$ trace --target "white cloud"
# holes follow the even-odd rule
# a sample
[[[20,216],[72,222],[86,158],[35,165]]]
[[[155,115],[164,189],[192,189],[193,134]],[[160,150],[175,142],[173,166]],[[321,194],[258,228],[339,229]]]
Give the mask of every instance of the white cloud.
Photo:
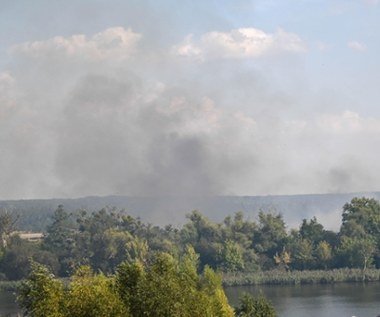
[[[193,34],[188,34],[185,38],[181,43],[173,48],[174,53],[182,56],[186,56],[201,57],[202,51],[201,49],[193,45]]]
[[[3,95],[9,91],[15,83],[15,80],[12,75],[8,72],[4,71],[5,72],[0,72],[0,96]]]
[[[329,132],[336,133],[341,133],[354,132],[358,130],[362,127],[362,120],[358,114],[350,111],[346,111],[341,114],[325,114],[319,117],[317,123],[321,129]]]
[[[133,32],[129,29],[125,29],[121,27],[113,27],[89,37],[82,34],[78,34],[67,37],[59,36],[43,41],[27,42],[13,46],[9,51],[13,54],[20,54],[38,58],[51,58],[64,56],[71,57],[76,57],[82,60],[90,60],[95,61],[110,58],[121,60],[127,58],[136,48],[137,44],[141,37],[141,35]]]
[[[319,51],[325,52],[326,51],[330,49],[331,48],[331,44],[329,44],[325,42],[321,41],[317,41],[315,44],[315,48]]]
[[[0,73],[0,85],[3,85],[12,84],[14,81],[14,79],[9,72],[5,71],[1,72]],[[0,86],[1,87],[3,86]]]
[[[352,49],[354,50],[361,51],[365,51],[367,48],[367,46],[363,43],[356,41],[351,41],[347,43],[347,46]]]
[[[174,54],[201,59],[212,58],[253,58],[271,54],[283,53],[288,52],[297,53],[305,51],[306,47],[304,43],[297,34],[287,32],[280,29],[273,33],[267,33],[261,30],[254,28],[240,28],[225,32],[209,32],[202,35],[198,41],[194,40],[192,35],[188,35],[182,42],[173,48]]]
[[[240,111],[238,111],[234,113],[234,117],[237,121],[237,122],[241,124],[241,126],[247,129],[255,129],[256,125],[256,121],[251,117]]]
[[[379,4],[380,0],[363,0],[364,2],[372,6],[375,6]]]
[[[0,72],[0,116],[5,109],[13,105],[14,103],[14,96],[13,96],[15,88],[15,80],[13,76],[8,72],[4,71],[5,72]],[[1,119],[0,117],[0,121],[1,123]]]

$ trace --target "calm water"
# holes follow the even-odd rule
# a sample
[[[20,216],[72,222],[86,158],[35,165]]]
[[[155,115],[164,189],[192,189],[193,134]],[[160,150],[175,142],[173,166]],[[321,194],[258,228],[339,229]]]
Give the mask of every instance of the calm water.
[[[274,305],[278,313],[279,317],[349,317],[353,316],[360,317],[375,317],[380,314],[380,283],[372,283],[370,284],[347,284],[325,285],[285,286],[238,287],[232,287],[226,288],[226,293],[232,305],[237,305],[239,296],[243,291],[255,295],[261,290],[271,301]],[[3,316],[9,315],[16,316],[17,310],[17,306],[15,303],[15,297],[12,293],[6,292],[0,292],[0,315]]]
[[[349,317],[353,316],[360,317],[375,317],[380,315],[380,283],[362,284],[345,284],[327,285],[280,286],[244,287],[231,287],[226,289],[226,293],[232,305],[237,305],[239,296],[243,292],[251,293],[255,295],[261,290],[274,305],[280,317]]]
[[[15,294],[12,292],[6,292],[0,291],[0,316],[17,316],[18,308],[17,309],[17,304],[15,302]]]

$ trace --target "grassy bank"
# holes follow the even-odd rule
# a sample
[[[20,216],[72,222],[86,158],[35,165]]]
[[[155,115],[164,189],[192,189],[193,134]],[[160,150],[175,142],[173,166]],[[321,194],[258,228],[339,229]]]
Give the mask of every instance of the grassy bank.
[[[0,291],[14,291],[21,285],[21,281],[0,281]]]
[[[307,270],[303,271],[283,271],[279,270],[263,271],[252,273],[223,273],[222,276],[224,286],[264,285],[287,285],[310,284],[329,284],[347,282],[373,282],[380,281],[380,269],[368,269],[364,272],[360,269],[353,269],[343,268],[345,269],[323,270],[317,270],[311,271]],[[0,281],[0,291],[15,291],[20,285],[22,281]]]
[[[309,284],[329,284],[345,282],[369,282],[380,281],[380,269],[368,269],[364,272],[360,269],[350,269],[347,268],[343,269],[338,269],[323,271],[324,270],[306,271],[282,271],[278,270],[250,273],[223,274],[223,284],[226,286],[261,285],[286,285]]]

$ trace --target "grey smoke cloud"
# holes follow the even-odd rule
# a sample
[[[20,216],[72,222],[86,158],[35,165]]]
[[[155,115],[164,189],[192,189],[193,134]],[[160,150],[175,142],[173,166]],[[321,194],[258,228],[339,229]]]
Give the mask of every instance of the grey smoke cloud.
[[[223,54],[199,60],[196,56],[179,56],[173,53],[173,47],[179,47],[183,42],[160,47],[152,47],[144,43],[144,35],[118,26],[94,34],[52,38],[42,41],[22,43],[11,48],[12,63],[7,70],[0,73],[0,165],[1,169],[0,192],[3,198],[34,198],[116,194],[137,195],[216,195],[231,194],[244,195],[317,193],[335,191],[366,191],[375,190],[380,177],[371,171],[379,168],[376,140],[380,133],[378,119],[364,118],[352,111],[341,111],[316,93],[310,100],[307,83],[302,83],[302,72],[290,70],[303,63],[301,58],[291,54],[263,56],[258,60],[237,52],[243,46],[238,40],[234,48],[228,47],[238,58]],[[312,107],[319,101],[323,102],[322,113]],[[218,32],[218,40],[223,39],[223,34]]]
[[[220,140],[224,129],[216,126],[220,125],[217,111],[212,103],[211,99],[191,100],[190,92],[173,90],[163,91],[158,95],[151,91],[134,76],[130,79],[125,73],[122,78],[113,79],[102,76],[87,76],[81,80],[65,106],[57,140],[56,171],[60,178],[69,189],[68,195],[72,192],[84,192],[89,195],[94,194],[111,193],[139,195],[207,195],[223,193],[227,187],[223,181],[224,175],[241,169],[238,161],[245,157],[244,153],[232,159],[228,152],[235,148],[233,136],[226,136],[225,141]],[[222,130],[215,133],[213,129]]]

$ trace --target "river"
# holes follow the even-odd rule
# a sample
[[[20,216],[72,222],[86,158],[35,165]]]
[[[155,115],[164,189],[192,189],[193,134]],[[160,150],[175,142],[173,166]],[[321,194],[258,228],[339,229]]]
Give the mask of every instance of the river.
[[[15,296],[14,292],[10,292],[0,291],[0,316],[17,316],[18,308],[16,303],[15,302]]]
[[[349,317],[353,316],[360,317],[377,317],[380,313],[380,283],[360,284],[362,283],[351,284],[343,283],[332,285],[272,286],[248,287],[230,287],[226,288],[226,293],[232,305],[237,305],[241,292],[246,292],[255,295],[262,291],[275,307],[279,317]],[[14,301],[15,298],[13,294],[8,292],[0,292],[0,316],[17,315],[17,306]]]
[[[262,291],[275,307],[279,317],[349,317],[353,316],[362,317],[377,317],[380,313],[380,283],[371,283],[367,284],[355,283],[350,284],[345,283],[330,285],[308,285],[286,286],[235,287],[226,288],[226,293],[232,305],[237,305],[239,296],[243,292],[251,293],[255,295]]]

